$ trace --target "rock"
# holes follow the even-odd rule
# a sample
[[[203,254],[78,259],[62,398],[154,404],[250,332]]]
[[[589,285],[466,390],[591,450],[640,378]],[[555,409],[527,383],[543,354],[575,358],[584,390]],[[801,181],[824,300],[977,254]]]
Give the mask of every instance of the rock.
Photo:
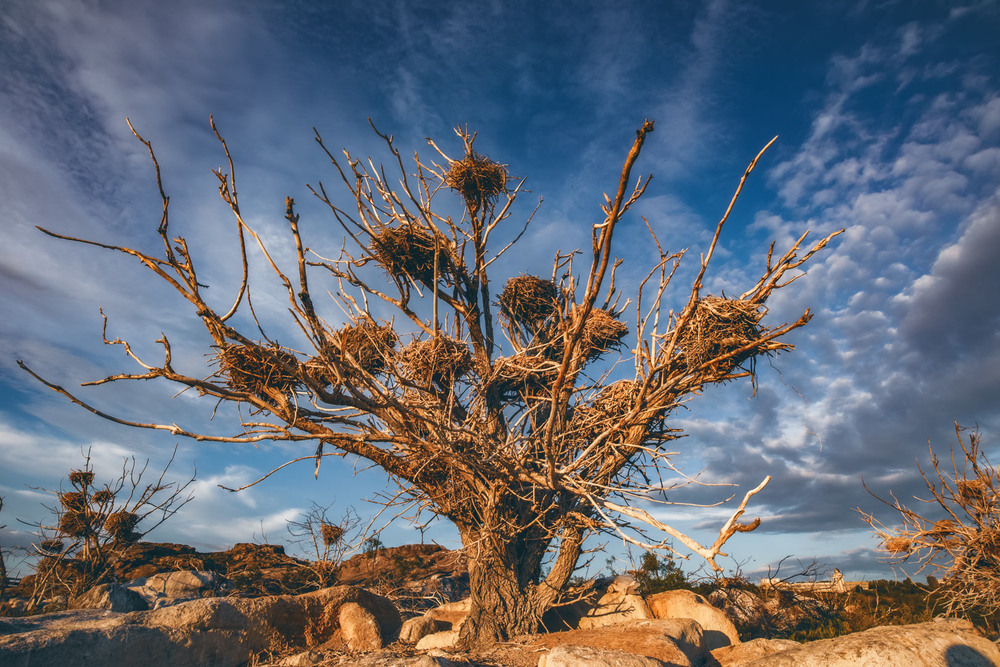
[[[421,616],[408,619],[403,623],[399,633],[399,637],[400,641],[410,644],[416,644],[419,640],[428,635],[450,629],[450,624],[428,616]]]
[[[372,613],[357,603],[349,602],[341,606],[339,612],[339,622],[344,639],[350,649],[354,651],[373,651],[384,647],[387,643],[382,636],[379,622]]]
[[[550,649],[565,645],[587,646],[598,649],[623,652],[655,659],[674,667],[687,667],[691,665],[701,665],[706,655],[702,645],[703,639],[701,627],[692,619],[670,619],[666,620],[645,620],[623,626],[619,625],[552,633],[538,636],[526,647],[527,651]]]
[[[645,620],[653,617],[645,602],[641,596],[633,594],[626,594],[616,591],[610,591],[599,599],[596,607],[580,620],[579,629],[587,629],[610,625],[617,625],[638,620]]]
[[[447,629],[457,630],[468,616],[471,609],[471,597],[466,599],[441,605],[426,612],[425,616],[429,617],[447,624]]]
[[[631,575],[618,575],[608,587],[608,592],[617,592],[626,595],[637,594],[639,589],[639,584],[635,577]]]
[[[627,653],[622,651],[598,649],[587,646],[571,645],[563,645],[555,648],[546,655],[541,656],[538,663],[538,667],[577,667],[584,665],[591,667],[668,667],[668,663],[654,658]]]
[[[149,605],[142,595],[120,584],[113,583],[97,585],[85,593],[69,600],[67,609],[103,609],[118,612],[124,612],[141,611],[149,609]]]
[[[214,595],[221,586],[222,578],[214,572],[188,570],[155,574],[147,578],[141,585],[145,589],[154,595],[177,599],[196,599]]]
[[[389,601],[359,588],[339,586],[297,596],[272,596],[252,599],[236,598],[209,598],[190,601],[156,610],[125,613],[83,610],[9,620],[13,632],[0,636],[0,664],[11,667],[46,664],[68,667],[112,664],[121,667],[209,664],[220,667],[241,665],[260,652],[346,644],[339,619],[344,604],[354,603],[368,612],[378,623],[380,636],[387,642],[396,638],[401,622],[398,613]]]
[[[705,648],[709,651],[726,646],[738,644],[740,640],[735,626],[723,611],[713,606],[702,596],[688,590],[679,589],[661,592],[647,597],[646,602],[653,617],[658,619],[681,618],[690,618],[698,622],[702,627],[704,634]]]
[[[416,650],[426,650],[438,648],[447,648],[452,646],[458,641],[459,635],[459,630],[448,630],[427,635],[421,638],[416,645]]]
[[[1000,664],[1000,651],[994,643],[975,632],[971,623],[965,620],[947,619],[903,626],[883,626],[845,636],[811,642],[741,664],[741,667],[796,667],[802,665],[821,667],[857,667],[875,665],[886,667],[988,667]]]
[[[704,663],[704,667],[738,667],[755,659],[797,647],[800,643],[792,640],[782,639],[769,639],[759,638],[731,646],[726,646],[712,650],[710,655]]]
[[[311,667],[315,665],[320,665],[328,659],[323,654],[311,651],[305,651],[294,655],[286,657],[276,663],[277,667]]]

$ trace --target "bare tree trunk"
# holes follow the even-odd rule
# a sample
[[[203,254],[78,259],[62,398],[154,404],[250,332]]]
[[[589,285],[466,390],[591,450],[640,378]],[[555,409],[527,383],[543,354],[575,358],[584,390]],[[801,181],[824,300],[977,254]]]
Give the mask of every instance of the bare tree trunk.
[[[488,645],[520,635],[537,633],[546,604],[538,594],[538,581],[546,542],[542,540],[509,540],[493,532],[474,535],[462,534],[469,560],[470,590],[471,607],[468,619],[461,628],[459,645],[466,648]]]

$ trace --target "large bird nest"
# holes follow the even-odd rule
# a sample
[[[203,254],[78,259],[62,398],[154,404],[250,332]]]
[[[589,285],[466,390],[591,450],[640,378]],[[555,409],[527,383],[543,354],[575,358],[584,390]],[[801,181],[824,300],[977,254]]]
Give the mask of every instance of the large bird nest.
[[[574,408],[572,421],[575,429],[586,435],[588,439],[594,437],[601,432],[616,425],[627,427],[622,421],[632,410],[639,390],[638,384],[631,380],[620,380],[607,386],[600,391],[590,404],[579,405]]]
[[[72,485],[79,488],[89,487],[93,483],[94,477],[94,471],[74,470],[69,475],[69,480]]]
[[[219,348],[217,356],[228,387],[232,390],[260,396],[265,396],[270,388],[286,395],[300,385],[300,380],[295,372],[286,369],[297,369],[299,364],[295,357],[276,344],[265,346],[253,344],[230,344]]]
[[[338,384],[337,376],[330,366],[334,363],[339,363],[347,376],[356,375],[360,372],[375,374],[384,371],[389,363],[398,341],[398,337],[390,324],[379,325],[367,316],[353,323],[346,325],[331,336],[318,355],[306,363],[307,370],[315,378],[328,384]]]
[[[529,275],[523,275],[511,278],[507,281],[498,301],[503,315],[513,321],[526,326],[532,325],[550,316],[558,306],[558,292],[556,284],[552,281]]]
[[[123,510],[109,514],[104,523],[104,527],[107,533],[117,542],[132,542],[137,540],[141,535],[134,530],[141,519],[137,514]]]
[[[434,276],[435,241],[432,235],[417,227],[409,224],[397,227],[384,229],[371,235],[371,251],[376,260],[391,276],[398,277],[407,275],[427,286],[434,286]],[[443,276],[447,268],[447,250],[443,247],[438,247],[438,275]]]
[[[506,191],[506,182],[508,174],[506,167],[474,152],[470,152],[464,159],[452,161],[449,169],[445,174],[445,184],[459,192],[471,208],[477,209],[484,203],[492,202],[502,193]]]
[[[593,360],[609,350],[619,348],[622,344],[622,339],[629,331],[627,326],[605,311],[594,307],[590,313],[583,328],[582,335],[578,349],[587,360]],[[550,340],[550,350],[555,352],[557,356],[562,354],[565,340],[561,331],[556,328],[556,334],[547,336]],[[576,315],[575,310],[569,318],[561,324],[568,329],[573,326]]]
[[[63,508],[68,511],[84,512],[87,507],[87,497],[85,492],[81,491],[72,491],[59,494],[59,501]]]
[[[431,339],[414,341],[400,351],[400,360],[402,368],[412,380],[427,383],[432,381],[440,385],[450,385],[470,371],[473,366],[472,356],[467,344],[446,336],[438,336]]]
[[[58,526],[59,532],[67,536],[79,538],[89,536],[93,531],[90,522],[89,513],[85,511],[69,510],[60,515]]]
[[[737,299],[728,299],[723,297],[707,296],[697,302],[693,313],[679,337],[677,344],[689,369],[694,369],[721,356],[746,348],[741,352],[712,364],[719,371],[728,372],[748,360],[752,360],[759,351],[754,344],[762,338],[759,322],[763,316],[760,305]]]
[[[547,390],[558,373],[558,366],[555,362],[540,355],[523,354],[497,359],[494,365],[494,376],[489,384],[501,395],[510,398],[523,393],[539,395]]]

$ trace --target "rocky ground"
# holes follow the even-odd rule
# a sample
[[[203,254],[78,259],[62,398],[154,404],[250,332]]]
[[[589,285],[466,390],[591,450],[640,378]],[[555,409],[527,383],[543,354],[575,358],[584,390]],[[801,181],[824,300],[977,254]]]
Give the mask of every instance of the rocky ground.
[[[334,586],[316,589],[316,565],[286,556],[280,546],[243,544],[220,553],[200,553],[183,545],[139,544],[116,567],[117,584],[104,584],[71,599],[50,598],[41,602],[48,613],[25,615],[35,582],[26,577],[0,609],[0,664],[7,665],[185,665],[356,665],[368,667],[454,665],[517,667],[585,665],[631,667],[718,667],[814,665],[904,665],[908,667],[1000,664],[998,647],[965,621],[951,620],[874,629],[837,638],[806,643],[772,639],[741,640],[736,625],[765,601],[745,592],[709,600],[688,590],[673,590],[642,597],[632,577],[596,582],[586,601],[545,617],[548,633],[523,637],[469,654],[451,650],[468,609],[468,578],[462,554],[431,545],[411,545],[358,555],[342,564]],[[817,601],[804,598],[787,613],[807,613]]]

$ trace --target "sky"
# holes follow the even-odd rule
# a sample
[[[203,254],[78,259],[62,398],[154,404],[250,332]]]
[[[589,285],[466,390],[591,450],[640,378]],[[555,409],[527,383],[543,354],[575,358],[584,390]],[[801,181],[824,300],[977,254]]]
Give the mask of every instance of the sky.
[[[855,580],[898,576],[876,557],[877,542],[855,508],[893,519],[864,488],[908,500],[924,488],[916,466],[955,442],[954,423],[980,428],[987,449],[1000,462],[1000,48],[1000,3],[995,1],[661,2],[413,2],[0,0],[0,497],[0,547],[24,546],[67,473],[89,452],[99,480],[117,476],[125,456],[162,468],[177,448],[167,479],[185,480],[197,470],[193,501],[146,538],[214,550],[253,540],[288,544],[287,524],[316,502],[338,517],[350,508],[369,521],[378,510],[369,500],[392,488],[383,474],[356,461],[330,460],[315,480],[311,462],[292,466],[236,495],[217,486],[242,486],[311,446],[205,444],[112,424],[72,404],[19,370],[17,361],[116,416],[230,433],[236,422],[196,397],[156,383],[79,388],[79,383],[137,369],[118,347],[101,344],[102,311],[108,315],[108,331],[155,360],[161,332],[172,340],[176,364],[202,368],[210,342],[184,301],[127,256],[49,238],[35,228],[157,252],[160,202],[148,153],[130,133],[125,117],[155,148],[170,201],[172,233],[186,237],[212,299],[229,300],[239,273],[233,223],[211,172],[226,160],[208,122],[212,114],[234,157],[243,213],[285,264],[295,257],[283,218],[285,196],[295,197],[306,243],[321,255],[335,255],[343,241],[335,222],[305,184],[336,186],[336,174],[314,141],[314,127],[332,149],[387,159],[368,122],[391,134],[404,155],[431,155],[426,136],[454,154],[462,150],[453,128],[477,131],[476,148],[527,179],[520,216],[544,200],[520,246],[497,265],[493,281],[521,273],[547,274],[556,250],[586,246],[605,193],[614,190],[625,154],[644,118],[656,122],[635,170],[654,180],[616,236],[623,290],[633,289],[654,260],[643,216],[669,250],[689,250],[666,300],[681,308],[699,259],[749,160],[776,134],[729,220],[705,285],[707,293],[739,294],[757,281],[771,240],[781,252],[808,229],[814,238],[845,229],[796,282],[773,295],[765,324],[781,324],[811,308],[813,320],[788,338],[797,349],[760,364],[757,392],[746,381],[708,388],[671,418],[688,436],[676,442],[676,465],[708,482],[728,482],[741,494],[771,474],[771,485],[752,499],[748,515],[762,517],[761,528],[730,541],[727,570],[755,576],[815,562]],[[656,513],[708,542],[726,511],[677,506]],[[430,540],[458,547],[455,531],[439,523],[423,534],[403,520],[381,533],[387,546]],[[280,298],[260,272],[255,305],[279,338],[293,338]],[[607,540],[594,563],[628,570],[630,554]],[[699,486],[685,500],[710,501],[726,490]]]

